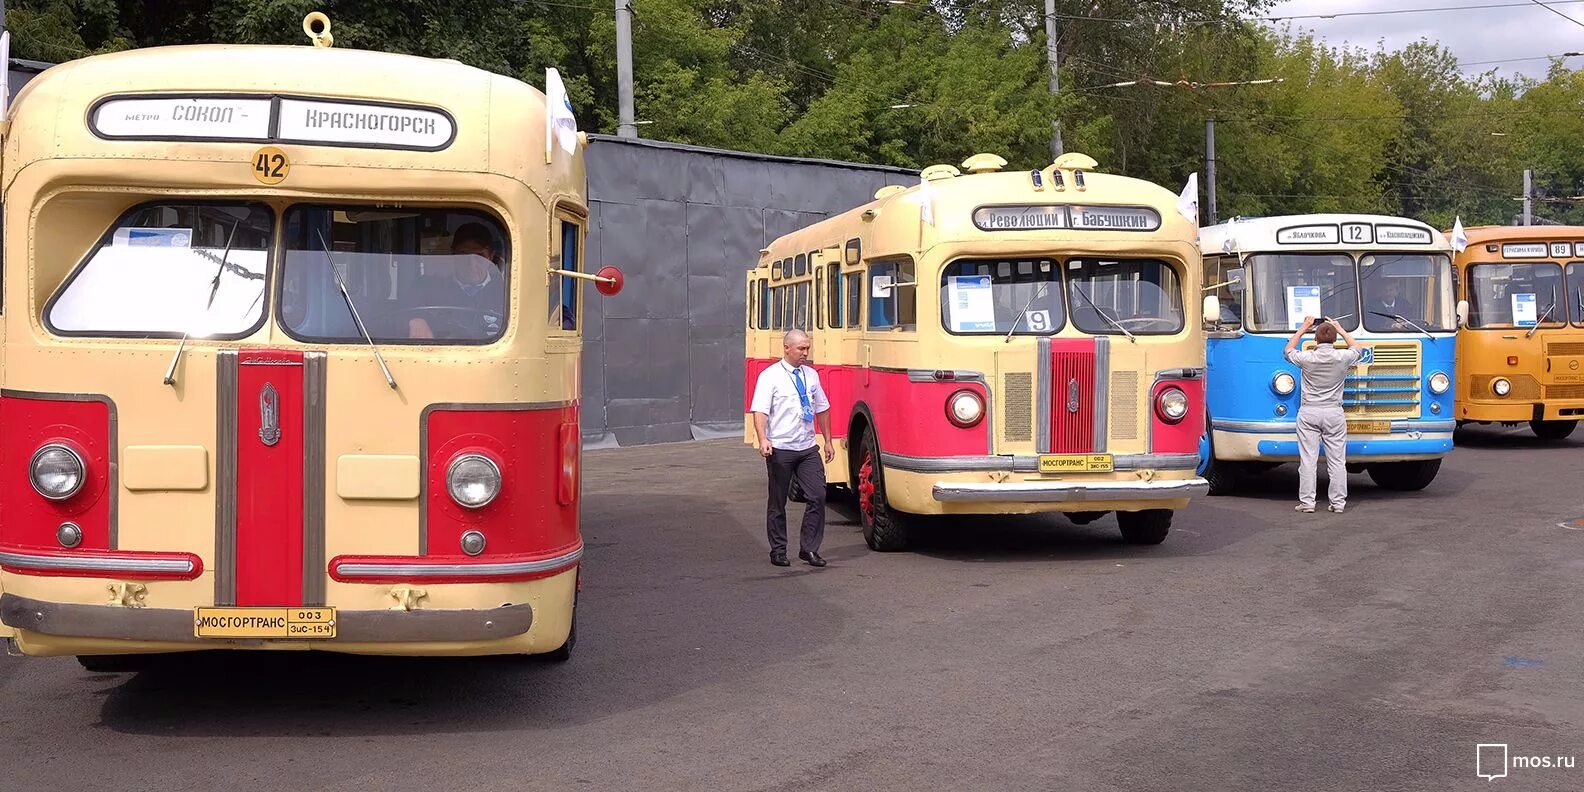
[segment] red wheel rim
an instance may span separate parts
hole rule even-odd
[[[876,489],[873,476],[874,470],[872,456],[866,453],[858,473],[858,490],[860,510],[863,517],[866,521],[872,520],[874,512],[873,496]]]

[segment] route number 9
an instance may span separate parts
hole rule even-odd
[[[291,164],[286,153],[277,147],[270,146],[261,148],[253,155],[251,162],[251,169],[254,176],[259,182],[268,185],[278,184],[286,178],[290,170]]]
[[[1040,333],[1048,332],[1051,328],[1050,316],[1048,310],[1032,310],[1025,313],[1025,322],[1029,330],[1033,332]]]

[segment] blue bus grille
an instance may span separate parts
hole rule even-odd
[[[1369,363],[1361,363],[1347,379],[1344,388],[1343,410],[1350,416],[1380,418],[1405,418],[1418,417],[1420,410],[1421,383],[1420,348],[1418,343],[1387,343],[1368,344],[1371,354]]]

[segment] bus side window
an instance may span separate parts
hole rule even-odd
[[[549,314],[548,319],[551,330],[576,331],[578,326],[578,279],[551,274],[548,295]],[[560,234],[560,261],[559,268],[571,271],[581,271],[580,245],[581,239],[581,225],[565,218],[558,218]]]
[[[1218,297],[1221,308],[1220,317],[1204,317],[1207,324],[1215,326],[1222,330],[1235,330],[1241,328],[1241,304],[1244,286],[1244,270],[1237,256],[1220,256],[1205,260],[1204,275],[1206,288],[1216,287],[1202,294],[1214,294]]]
[[[826,298],[828,302],[828,326],[833,329],[843,328],[843,316],[842,281],[838,263],[832,263],[827,266],[826,278],[828,284],[826,288]]]
[[[747,326],[749,330],[759,329],[757,320],[758,314],[756,303],[757,293],[757,281],[749,279],[747,286],[746,304]]]
[[[823,311],[824,299],[822,279],[818,275],[817,270],[813,279],[814,287],[814,300],[811,306],[811,311],[814,324],[816,328],[823,329],[824,325],[824,315]]]
[[[843,277],[846,283],[845,291],[846,295],[846,326],[853,328],[860,328],[862,319],[861,317],[864,273],[860,271],[848,272]]]
[[[809,285],[806,281],[795,286],[795,310],[793,327],[797,329],[808,330]]]
[[[771,315],[770,296],[768,281],[764,278],[759,278],[756,285],[758,314],[757,329],[770,329],[770,319]]]
[[[869,329],[899,328],[912,329],[916,324],[916,289],[914,285],[914,264],[909,258],[871,264],[869,268],[870,304]],[[890,286],[877,295],[874,288],[877,276],[890,278]]]

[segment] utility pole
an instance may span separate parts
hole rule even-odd
[[[1532,225],[1532,197],[1533,193],[1532,178],[1532,169],[1525,169],[1523,176],[1523,206],[1522,225],[1527,226]]]
[[[1047,37],[1046,48],[1050,74],[1049,81],[1049,91],[1053,97],[1059,96],[1059,67],[1057,22],[1055,0],[1045,0],[1045,29]],[[1051,147],[1053,159],[1062,155],[1064,151],[1061,130],[1061,122],[1059,116],[1053,116],[1052,123],[1053,130]]]
[[[1215,121],[1212,117],[1206,121],[1206,169],[1207,211],[1208,225],[1214,225],[1218,223],[1216,191],[1216,155],[1215,132]]]
[[[631,0],[615,0],[618,98],[618,136],[624,138],[638,138],[638,131],[635,123],[631,20]]]

